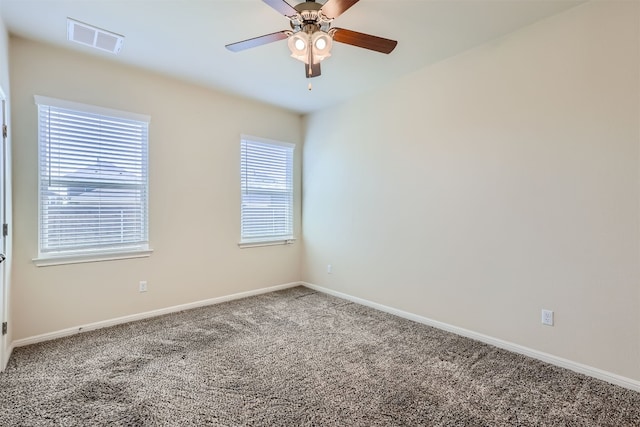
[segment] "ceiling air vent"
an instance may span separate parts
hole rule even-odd
[[[67,17],[67,30],[68,40],[72,41],[101,50],[117,54],[120,52],[124,41],[124,36],[110,32]]]

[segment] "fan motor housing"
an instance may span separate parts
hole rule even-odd
[[[328,18],[322,13],[321,9],[323,5],[312,1],[308,1],[303,3],[298,4],[294,8],[298,13],[294,16],[289,17],[291,27],[294,31],[294,33],[308,28],[309,25],[313,25],[318,29],[326,32],[329,30],[332,20]]]
[[[294,6],[294,9],[300,13],[304,11],[317,11],[321,9],[322,5],[313,1],[307,1]]]

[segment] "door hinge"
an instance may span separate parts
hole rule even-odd
[[[3,125],[2,128],[2,134],[3,138],[7,138],[8,136],[8,129],[7,125]]]
[[[2,233],[4,237],[7,237],[8,235],[8,225],[6,222],[2,227]]]
[[[3,322],[2,325],[2,335],[6,335],[7,333],[7,322]]]

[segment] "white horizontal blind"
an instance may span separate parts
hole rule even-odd
[[[241,213],[241,243],[253,242],[285,240],[293,239],[293,144],[270,142],[243,137],[241,143],[241,190],[242,194]]]
[[[40,193],[39,226],[40,256],[83,253],[97,253],[115,250],[148,249],[148,119],[143,121],[94,113],[100,109],[90,107],[73,109],[43,104],[50,99],[38,97],[39,141],[39,173]],[[50,104],[68,105],[65,101]]]

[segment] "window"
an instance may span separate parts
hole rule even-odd
[[[291,243],[293,235],[293,153],[295,146],[290,144],[243,136],[241,142],[241,245],[280,243]]]
[[[54,99],[36,96],[38,109],[39,159],[39,254],[36,262],[57,257],[77,258],[74,262],[87,261],[92,257],[109,254],[116,258],[130,256],[116,256],[128,253],[132,256],[137,252],[148,251],[148,182],[147,165],[149,117]]]

